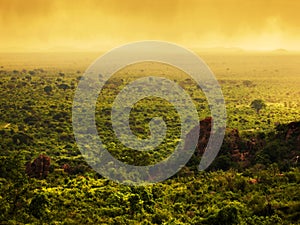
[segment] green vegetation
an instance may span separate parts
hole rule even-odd
[[[256,110],[257,114],[259,114],[261,109],[265,108],[266,106],[266,105],[263,100],[259,99],[255,99],[257,100],[253,100],[251,103],[251,107]]]
[[[72,103],[75,90],[83,71],[94,56],[61,56],[55,65],[52,58],[28,56],[26,61],[20,56],[5,55],[0,61],[0,91],[1,95],[0,132],[0,224],[223,224],[300,224],[300,173],[299,169],[300,141],[299,125],[300,117],[299,66],[294,64],[300,60],[298,55],[273,56],[248,55],[242,56],[223,56],[208,55],[203,57],[215,73],[223,90],[228,116],[227,131],[220,153],[208,170],[200,172],[196,169],[201,157],[201,153],[206,137],[205,131],[194,155],[186,166],[169,180],[149,186],[139,187],[120,185],[103,178],[92,170],[81,155],[76,145],[72,130],[71,118]],[[133,65],[117,72],[105,86],[98,99],[96,119],[99,135],[112,154],[124,162],[137,165],[147,165],[155,163],[170,155],[178,142],[178,134],[180,130],[180,120],[173,106],[166,101],[158,98],[146,98],[136,104],[131,112],[130,125],[134,134],[143,139],[149,135],[149,117],[162,116],[168,127],[165,140],[160,146],[150,152],[138,152],[126,148],[116,138],[111,125],[110,116],[111,108],[114,98],[124,86],[139,76],[165,76],[175,81],[185,89],[192,98],[198,110],[200,121],[209,116],[209,108],[204,95],[187,75],[176,69],[166,65],[149,63]],[[260,104],[250,104],[259,99],[265,99]],[[79,65],[74,65],[75,58]]]

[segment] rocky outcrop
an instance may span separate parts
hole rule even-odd
[[[66,163],[67,164],[63,164],[61,168],[65,171],[64,172],[70,175],[72,175],[83,174],[89,171],[90,171],[90,167],[87,165],[83,164],[79,164],[75,166],[70,166],[70,165]]]
[[[196,126],[187,134],[185,141],[185,149],[189,149],[190,147],[190,145],[194,139],[197,133],[197,129],[199,129],[198,143],[197,144],[195,154],[198,155],[202,155],[204,152],[208,142],[210,135],[211,130],[212,118],[210,117],[208,117],[203,120],[201,120],[199,124],[200,128]]]
[[[32,163],[30,162],[29,161],[26,165],[26,173],[29,177],[33,178],[42,179],[46,178],[49,173],[50,167],[50,163],[51,161],[49,156],[43,155],[41,155],[35,159]]]
[[[204,152],[208,142],[210,136],[212,121],[212,117],[208,117],[203,120],[200,121],[200,132],[197,147],[196,154],[198,155],[202,155]]]
[[[226,129],[225,136],[220,150],[219,155],[229,155],[231,160],[231,161],[239,163],[243,167],[248,166],[252,157],[259,148],[262,148],[263,142],[262,140],[259,140],[255,137],[249,140],[244,140],[240,135],[238,129],[234,128],[235,129]],[[199,124],[200,126],[200,131],[198,141],[195,152],[195,156],[202,156],[206,148],[210,135],[211,135],[212,117],[208,117],[203,120],[201,120]],[[198,127],[195,127],[187,134],[185,146],[187,149],[191,139],[191,138],[195,138],[195,132]]]
[[[300,151],[300,121],[298,122],[293,122],[287,125],[287,129],[288,128],[285,136],[285,140],[288,141],[294,139],[295,143],[296,150],[299,151]]]
[[[241,150],[245,145],[242,139],[243,138],[240,138],[238,129],[227,129],[226,132],[222,147],[229,151],[232,155],[236,154],[240,154],[238,158],[245,158],[246,154],[240,155]],[[195,154],[201,156],[204,152],[205,150],[210,136],[212,123],[212,117],[208,117],[203,120],[200,121],[200,131],[197,145],[196,149]],[[191,130],[187,136],[186,141],[188,145],[190,139],[194,137],[197,126]],[[251,146],[250,142],[249,144],[249,148]]]
[[[292,122],[289,124],[288,124],[287,128],[288,126],[288,130],[286,134],[286,140],[288,140],[290,138],[294,136],[298,136],[296,137],[299,138],[300,132],[300,121],[298,122]]]

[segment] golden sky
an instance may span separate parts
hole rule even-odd
[[[174,42],[189,48],[234,47],[253,50],[271,50],[281,48],[292,50],[300,50],[300,0],[294,0],[154,0],[14,0],[0,0],[0,51],[52,51],[93,50],[97,51],[108,50],[112,48],[132,41],[149,40],[153,39]]]

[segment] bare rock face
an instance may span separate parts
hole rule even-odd
[[[193,140],[195,139],[193,138],[198,138],[198,142],[196,148],[196,155],[202,155],[204,152],[210,136],[212,119],[211,117],[208,117],[203,120],[201,120],[199,125],[200,125],[199,136],[197,137],[195,137],[196,134],[196,130],[199,129],[199,127],[195,127],[187,134],[185,142],[185,149],[188,149],[192,139]]]
[[[203,154],[208,143],[208,142],[210,135],[212,123],[212,117],[208,117],[203,120],[200,121],[200,132],[197,147],[197,154]]]
[[[61,167],[64,171],[66,173],[70,175],[84,174],[85,172],[89,171],[90,168],[87,165],[81,164],[74,166],[70,166],[70,165],[66,163],[65,165],[64,163]]]
[[[71,166],[70,168],[69,164],[64,164],[62,167],[62,168],[64,171],[65,172],[69,174],[71,173]]]
[[[225,137],[222,146],[224,152],[224,149],[230,153],[232,157],[233,161],[245,161],[248,159],[249,155],[249,150],[250,150],[255,147],[255,143],[249,143],[245,144],[241,137],[240,137],[238,129],[228,129],[227,128]],[[210,136],[212,124],[212,117],[208,117],[203,120],[201,120],[199,124],[200,126],[200,133],[198,139],[198,141],[195,152],[196,155],[199,156],[203,155],[204,152],[208,143],[209,138]],[[186,138],[186,142],[188,145],[190,139],[194,138],[196,132],[195,131],[197,127],[194,127],[188,134]],[[189,146],[184,146],[187,147]]]
[[[295,142],[296,150],[299,151],[300,151],[300,121],[298,122],[293,122],[288,124],[288,128],[285,138],[286,142],[287,141],[293,138],[294,138]]]
[[[49,173],[50,168],[50,164],[51,160],[49,156],[43,155],[41,155],[35,159],[32,163],[30,162],[29,161],[26,165],[26,173],[29,177],[33,178],[42,179],[46,178]]]
[[[275,137],[273,134],[257,133],[248,139],[241,136],[240,137],[239,130],[235,128],[231,129],[227,129],[224,138],[221,149],[220,150],[218,156],[226,156],[230,162],[243,168],[249,167],[252,163],[255,163],[257,152],[262,152],[267,155],[271,152],[267,148],[275,149],[277,148],[280,153],[280,141],[287,148],[287,152],[282,152],[282,157],[281,161],[285,160],[295,164],[300,163],[300,121],[292,122],[288,124],[277,124]],[[197,145],[195,151],[195,156],[200,157],[202,156],[208,143],[212,126],[212,119],[210,116],[199,122],[200,128],[200,133],[198,137],[195,137],[199,126],[194,127],[187,135],[185,141],[185,149],[190,149],[189,143],[196,138],[198,138]],[[280,162],[275,157],[274,162]],[[266,143],[266,135],[268,138],[268,143]]]
[[[197,126],[196,126],[187,134],[184,148],[189,150],[191,141],[195,139],[193,138],[198,138],[198,141],[196,149],[196,155],[202,155],[206,147],[210,135],[212,118],[210,117],[208,117],[203,120],[201,120],[199,126],[200,124],[200,130],[199,135],[200,136],[196,137],[195,136],[197,132],[196,131],[199,127]]]

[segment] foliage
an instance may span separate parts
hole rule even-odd
[[[259,99],[255,99],[257,100],[253,100],[251,103],[251,107],[256,110],[257,114],[259,114],[261,109],[265,108],[266,106],[266,105],[263,100]]]
[[[103,178],[94,172],[81,155],[76,145],[72,129],[71,118],[72,101],[81,73],[87,64],[74,65],[74,60],[67,66],[63,60],[54,67],[46,65],[44,69],[32,65],[27,68],[18,67],[7,62],[0,72],[1,77],[0,88],[1,93],[0,134],[0,224],[7,224],[198,224],[271,224],[300,224],[300,197],[299,193],[300,173],[297,158],[299,151],[297,143],[298,131],[290,126],[291,122],[300,120],[299,101],[299,82],[291,72],[287,79],[279,82],[274,77],[273,64],[262,68],[260,63],[246,65],[251,76],[238,66],[223,71],[222,66],[239,60],[229,55],[216,69],[226,102],[228,117],[228,129],[219,155],[207,171],[198,171],[197,166],[202,156],[194,155],[187,165],[180,172],[164,182],[144,187],[135,187],[120,185]],[[134,134],[143,139],[150,135],[149,118],[159,115],[163,118],[168,128],[166,138],[158,148],[150,152],[130,151],[117,140],[112,129],[110,118],[111,107],[115,97],[124,86],[136,78],[127,74],[147,75],[142,69],[146,65],[138,65],[120,71],[109,80],[100,94],[96,107],[96,119],[99,135],[108,147],[112,155],[125,162],[138,165],[148,165],[157,162],[171,154],[178,141],[178,135],[180,131],[180,120],[173,106],[158,98],[146,98],[136,104],[131,112],[130,125]],[[209,107],[204,95],[194,82],[181,72],[162,65],[156,67],[152,63],[148,68],[152,68],[155,75],[170,77],[184,88],[192,98],[199,112],[199,119],[203,119],[209,115]],[[25,172],[25,163],[32,162],[40,155],[47,155],[52,158],[48,176],[39,179],[28,177]],[[259,118],[249,106],[251,100],[264,98],[267,106],[264,110],[259,110],[263,103],[258,108]],[[258,60],[253,56],[247,56],[245,61]],[[253,68],[259,70],[264,76],[255,75]],[[207,56],[208,63],[214,64],[215,60]]]

